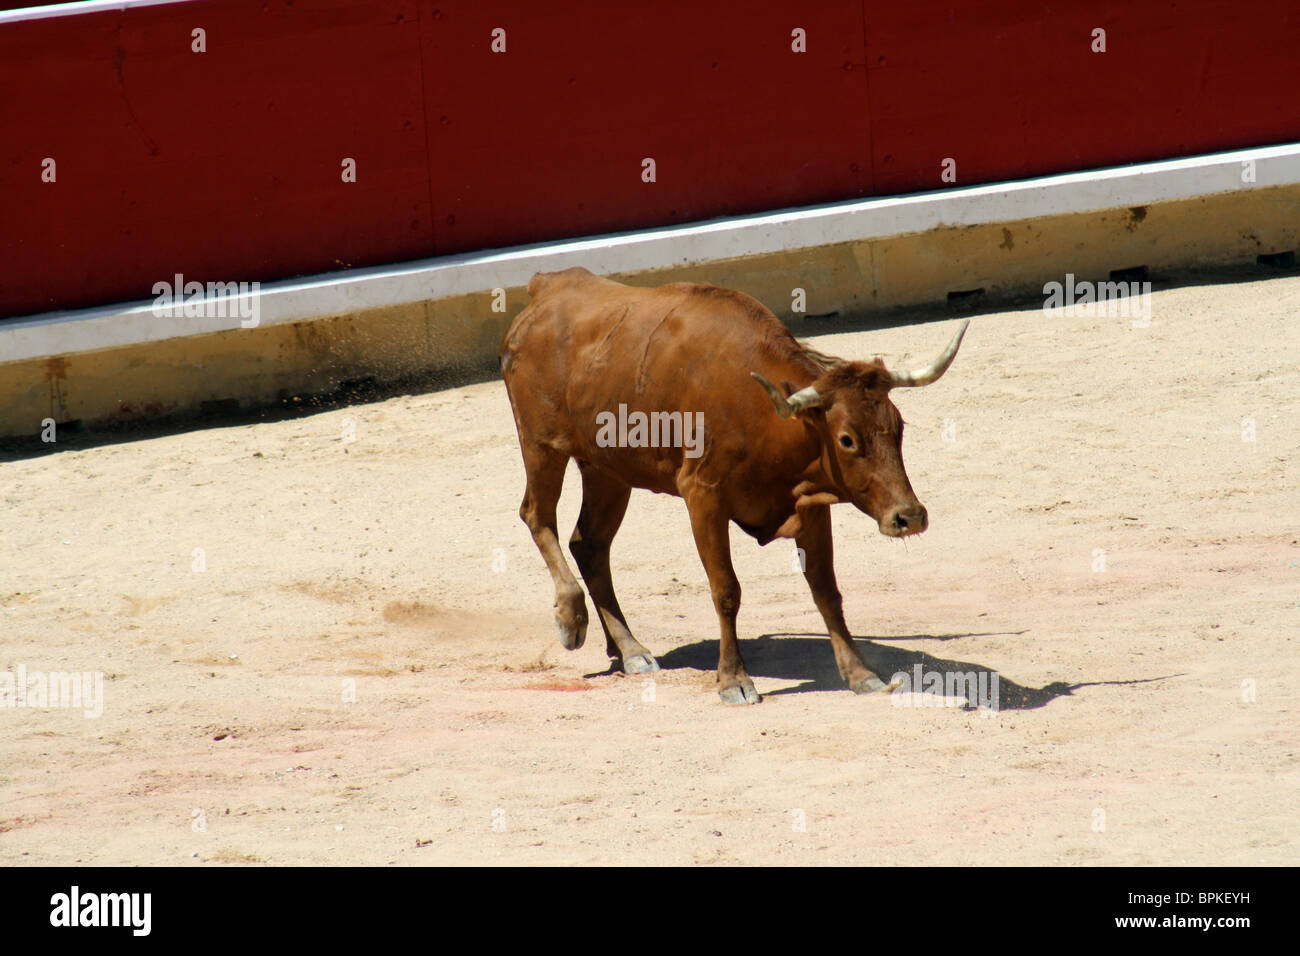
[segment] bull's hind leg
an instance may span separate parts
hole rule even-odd
[[[566,649],[573,650],[581,647],[585,640],[588,618],[583,592],[567,563],[558,540],[556,517],[556,504],[560,495],[568,457],[545,447],[523,444],[523,455],[527,477],[527,486],[519,514],[528,527],[551,573],[556,589],[556,622],[561,642]]]
[[[632,636],[614,592],[609,563],[611,542],[621,525],[632,489],[619,479],[602,473],[595,468],[579,462],[583,487],[582,507],[569,546],[590,593],[606,636],[607,652],[610,658],[619,662],[625,673],[644,673],[659,670],[658,665],[651,653]]]

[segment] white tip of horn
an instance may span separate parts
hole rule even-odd
[[[908,372],[891,372],[892,386],[897,387],[918,387],[931,384],[943,375],[953,362],[969,324],[969,319],[963,321],[959,329],[944,352],[933,362],[927,366]]]

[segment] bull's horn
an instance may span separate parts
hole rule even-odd
[[[926,367],[909,372],[892,372],[891,377],[893,387],[916,387],[928,385],[940,378],[952,364],[969,323],[968,319],[963,321],[961,326],[946,349],[936,360]]]
[[[750,372],[751,376],[763,387],[771,399],[779,416],[783,418],[789,418],[807,409],[821,406],[821,397],[812,386],[807,387],[794,393],[787,398],[773,383],[763,376],[756,372]]]

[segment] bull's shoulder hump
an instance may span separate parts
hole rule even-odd
[[[529,282],[528,289],[530,297],[535,298],[558,289],[586,283],[610,283],[610,280],[597,276],[584,267],[576,266],[561,271],[536,273]]]
[[[758,300],[740,291],[705,284],[680,284],[685,292],[684,301],[692,306],[693,310],[707,315],[716,323],[720,322],[734,334],[752,341],[761,341],[783,352],[798,349],[794,336],[780,319]]]
[[[756,320],[766,323],[774,322],[784,328],[784,324],[765,306],[752,296],[740,291],[708,284],[692,283],[679,283],[674,287],[686,293],[693,300],[719,307],[737,310]]]

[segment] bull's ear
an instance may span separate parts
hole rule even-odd
[[[789,418],[808,409],[821,406],[822,398],[811,385],[798,391],[788,397],[769,380],[756,372],[750,372],[751,376],[763,387],[772,401],[778,415],[783,418]]]

